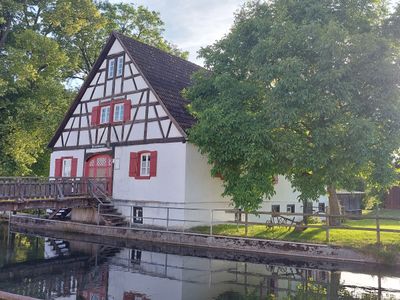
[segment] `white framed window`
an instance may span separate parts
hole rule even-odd
[[[117,58],[117,69],[116,76],[121,76],[123,72],[123,56],[121,56]]]
[[[100,124],[104,124],[109,123],[110,113],[110,106],[103,106],[102,108],[101,106],[100,117]]]
[[[272,212],[276,212],[279,213],[280,211],[280,205],[272,205],[271,208]]]
[[[71,177],[72,165],[72,159],[68,158],[69,159],[63,159],[62,162],[62,177]]]
[[[295,213],[295,205],[293,204],[288,204],[287,207],[287,212],[290,213]]]
[[[150,153],[142,153],[140,157],[140,176],[150,176]]]
[[[112,78],[114,77],[115,65],[115,59],[111,59],[109,60],[108,69],[108,78]]]
[[[134,207],[133,210],[133,222],[136,223],[143,223],[143,208],[141,207]]]
[[[113,121],[116,122],[123,121],[124,119],[124,103],[119,103],[114,105],[114,110]]]
[[[325,203],[318,203],[318,212],[325,212],[326,210],[326,208]]]

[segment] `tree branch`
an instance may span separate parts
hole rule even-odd
[[[77,79],[84,80],[85,78],[80,76],[74,75],[73,76],[69,76],[70,79]]]
[[[11,21],[12,17],[10,14],[5,25],[4,26],[5,29],[0,31],[0,49],[4,48],[5,46],[6,40],[8,35],[11,30]]]
[[[81,48],[83,47],[78,46],[79,49],[82,55],[84,62],[86,66],[86,69],[84,71],[87,75],[90,70],[92,66],[88,57],[86,53],[85,49]]]

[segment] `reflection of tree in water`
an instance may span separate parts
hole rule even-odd
[[[366,300],[373,300],[384,299],[391,300],[397,298],[394,296],[388,296],[384,298],[376,292],[370,291],[361,292],[357,292],[349,290],[341,284],[340,279],[341,272],[330,272],[330,279],[327,285],[316,282],[313,278],[309,278],[306,282],[302,283],[297,286],[297,292],[285,299],[285,300],[296,299],[314,299],[318,300],[323,299],[332,299],[351,300],[355,299]]]
[[[267,270],[259,284],[249,283],[245,283],[245,289],[243,292],[233,291],[225,291],[212,300],[246,300],[261,299],[266,300],[275,299],[292,300],[296,299],[308,300],[339,299],[346,300],[359,299],[363,300],[396,299],[396,297],[386,295],[383,298],[378,291],[365,289],[366,290],[352,290],[350,286],[344,286],[341,282],[341,272],[335,271],[327,271],[311,269],[305,269],[288,266],[282,266],[266,265]],[[257,275],[254,273],[247,273],[241,275]]]
[[[9,238],[8,235],[8,228],[6,224],[0,224],[0,267],[7,263],[26,261],[31,259],[42,258],[44,257],[44,242],[43,238],[28,236],[16,233],[11,233]]]

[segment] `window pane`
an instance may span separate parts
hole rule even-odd
[[[287,207],[287,212],[292,213],[296,212],[295,211],[295,205],[291,204],[288,204]]]
[[[109,60],[108,74],[108,78],[110,78],[114,77],[115,60],[116,59],[111,59],[113,60]]]
[[[114,121],[123,121],[124,109],[124,108],[123,104],[117,104],[116,106],[115,104],[114,111],[114,117],[113,115]]]
[[[70,159],[63,159],[63,171],[62,176],[65,177],[71,177],[71,168],[72,162],[71,164],[72,160]]]
[[[141,157],[140,174],[142,176],[149,176],[150,174],[150,155],[148,154],[142,154]]]
[[[117,76],[121,76],[123,71],[123,57],[121,56],[122,57],[118,57],[117,64]]]
[[[280,205],[272,205],[272,212],[280,212]]]
[[[101,124],[108,123],[109,121],[110,107],[108,106],[106,106],[101,108],[101,115],[100,122]]]

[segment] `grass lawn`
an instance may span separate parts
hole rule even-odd
[[[325,229],[315,228],[308,228],[302,232],[298,232],[284,227],[280,227],[268,228],[264,225],[250,225],[248,228],[248,236],[251,237],[282,240],[319,243],[326,243],[326,233]],[[330,229],[330,244],[359,248],[363,248],[376,243],[376,232],[345,229]],[[213,234],[236,236],[245,236],[245,230],[244,225],[238,227],[233,224],[221,224],[213,227]],[[395,245],[400,247],[400,233],[393,233],[381,232],[381,242],[386,245]],[[344,226],[355,227],[376,228],[376,220],[349,220],[343,223]],[[400,230],[400,221],[392,220],[380,220],[381,228],[392,229],[396,229]],[[400,218],[400,211],[396,211],[382,210],[379,215],[386,217],[396,217]],[[200,233],[209,233],[209,226],[200,226],[191,229]],[[367,211],[363,211],[363,216],[374,216],[374,212]]]

